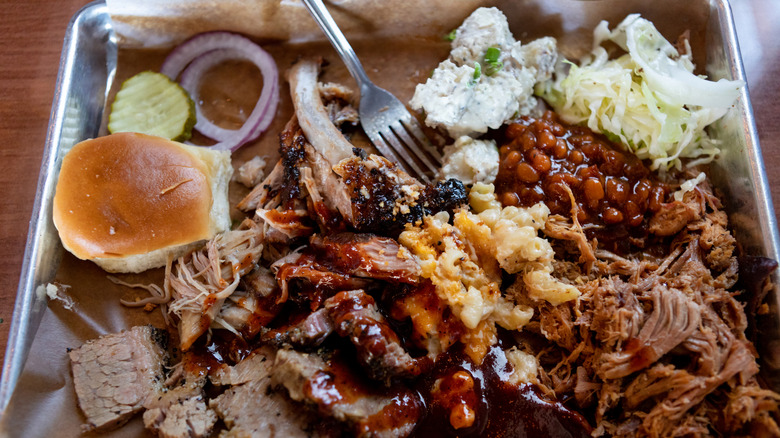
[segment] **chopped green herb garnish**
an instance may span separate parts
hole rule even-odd
[[[501,52],[497,47],[491,47],[487,49],[485,54],[484,59],[486,66],[485,71],[486,75],[491,76],[497,72],[500,71],[503,65],[499,60]]]
[[[454,40],[456,37],[456,33],[457,29],[453,29],[450,33],[449,32],[445,38],[448,41],[454,41]]]
[[[487,64],[485,70],[486,75],[491,76],[493,75],[502,69],[503,65],[501,62],[499,62],[495,64]]]
[[[488,48],[484,57],[486,62],[493,63],[498,62],[500,55],[500,49],[499,49],[495,47],[492,47]]]
[[[473,73],[472,83],[477,81],[480,78],[481,74],[481,66],[479,62],[475,62],[474,69],[474,75]]]

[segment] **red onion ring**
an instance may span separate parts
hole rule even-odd
[[[236,130],[221,128],[203,116],[198,99],[194,99],[196,103],[197,119],[195,130],[219,142],[209,148],[220,150],[235,150],[246,143],[255,139],[268,127],[273,119],[279,99],[278,70],[272,57],[252,41],[242,36],[228,32],[207,32],[196,36],[178,46],[164,61],[160,72],[175,80],[181,72],[180,85],[193,96],[197,96],[197,89],[204,73],[216,64],[232,59],[242,59],[253,63],[259,68],[263,77],[263,86],[260,97],[250,115],[242,127]]]
[[[232,137],[235,133],[236,129],[231,129],[223,128],[215,124],[204,115],[198,97],[198,86],[203,73],[213,67],[226,61],[239,59],[246,60],[246,56],[242,53],[231,49],[217,49],[204,53],[191,62],[180,76],[179,84],[190,93],[196,103],[196,109],[197,121],[195,128],[202,134],[212,139],[219,141],[223,141]],[[273,117],[264,117],[262,121],[254,127],[251,134],[255,137],[267,128]],[[275,106],[277,102],[270,102],[268,103]],[[275,95],[278,101],[278,92]]]

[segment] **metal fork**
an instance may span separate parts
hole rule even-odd
[[[384,156],[400,165],[409,173],[425,181],[430,182],[429,174],[434,176],[442,164],[442,156],[425,135],[417,120],[397,98],[387,91],[375,85],[367,76],[353,49],[334,21],[321,0],[303,0],[304,4],[336,50],[360,88],[360,98],[359,115],[363,129],[371,141]]]

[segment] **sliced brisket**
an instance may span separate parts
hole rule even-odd
[[[142,409],[144,399],[163,385],[163,366],[168,358],[163,346],[167,341],[167,332],[148,326],[139,326],[116,334],[103,336],[69,352],[73,374],[74,384],[80,408],[88,421],[82,427],[84,431],[104,431],[123,424]]]
[[[229,366],[224,364],[209,376],[211,383],[215,385],[226,386],[235,386],[254,381],[266,379],[270,372],[275,356],[275,350],[269,347],[260,347],[235,365]]]
[[[269,348],[262,348],[234,366],[224,371],[213,381],[223,384],[235,385],[222,394],[209,402],[209,407],[215,411],[224,422],[227,429],[219,436],[232,437],[303,437],[312,436],[307,431],[313,418],[309,412],[292,403],[285,395],[274,390],[272,386],[271,375],[275,352]]]
[[[144,424],[147,429],[156,432],[158,436],[166,438],[199,438],[209,436],[217,420],[216,413],[207,407],[203,387],[205,380],[194,376],[190,376],[182,381],[180,385],[168,390],[161,390],[148,396],[144,404],[145,411],[143,415]]]

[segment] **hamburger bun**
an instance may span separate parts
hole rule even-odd
[[[65,248],[79,258],[93,261],[109,272],[139,272],[165,265],[169,256],[177,257],[195,248],[204,241],[229,228],[228,184],[233,171],[229,152],[190,146],[158,137],[135,133],[119,133],[84,141],[74,146],[64,157],[53,203],[53,220]]]

